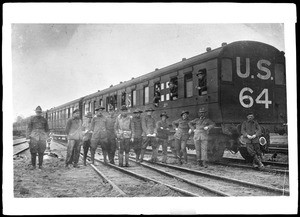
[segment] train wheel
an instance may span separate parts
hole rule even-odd
[[[253,161],[253,157],[249,154],[246,147],[241,147],[240,146],[239,151],[241,155],[245,160],[245,161],[249,163]]]

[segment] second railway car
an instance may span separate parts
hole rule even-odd
[[[287,121],[286,94],[286,83],[285,58],[284,53],[272,46],[264,43],[253,41],[239,41],[228,44],[223,43],[221,47],[213,50],[207,47],[206,52],[188,59],[184,58],[179,62],[132,79],[108,88],[55,108],[48,110],[47,114],[50,127],[53,131],[62,133],[67,119],[72,112],[72,108],[77,107],[81,112],[81,117],[89,111],[95,114],[95,106],[102,105],[107,109],[111,106],[118,110],[122,105],[126,105],[131,112],[137,108],[144,109],[150,105],[155,109],[154,118],[159,121],[159,115],[164,111],[168,113],[170,123],[174,120],[179,118],[182,110],[189,110],[191,120],[197,117],[198,109],[205,106],[208,110],[208,115],[216,124],[216,128],[210,132],[209,160],[219,160],[226,148],[235,152],[239,150],[244,158],[249,159],[244,147],[239,141],[239,126],[246,118],[246,113],[250,110],[254,112],[257,120],[264,128],[263,132],[267,142],[266,148],[269,143],[269,132],[282,133],[286,132],[285,126]],[[192,135],[189,141],[189,147],[193,147]]]

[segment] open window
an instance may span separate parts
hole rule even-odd
[[[176,100],[178,97],[178,78],[176,77],[172,78],[171,78],[168,85],[170,94],[169,97],[171,101]]]
[[[116,95],[107,96],[106,99],[106,109],[108,112],[109,108],[113,108],[115,111],[117,107],[117,95],[115,94]]]
[[[197,75],[197,84],[196,89],[198,90],[198,94],[199,96],[204,95],[208,94],[207,93],[207,73],[206,69],[202,69],[198,70],[198,71],[196,75]]]
[[[159,105],[159,103],[161,99],[161,87],[160,82],[158,82],[154,84],[154,93],[153,102],[155,107],[158,107]]]
[[[126,93],[124,90],[121,94],[121,106],[126,106]]]

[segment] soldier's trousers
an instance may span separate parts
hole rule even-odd
[[[157,157],[158,153],[156,139],[155,137],[144,137],[143,139],[141,155],[141,159],[142,161],[147,147],[150,145],[152,146],[152,156],[151,160],[155,162],[156,160],[157,162]]]
[[[134,151],[136,155],[136,160],[139,160],[141,152],[142,146],[142,138],[134,138],[134,141],[132,143],[132,148]]]
[[[88,150],[90,149],[91,141],[90,139],[86,141],[83,141],[83,145],[84,155],[84,163],[86,161]]]
[[[82,144],[81,140],[68,140],[67,153],[66,159],[66,163],[67,165],[70,164],[75,163],[73,164],[78,164],[79,159],[80,155],[81,144]]]
[[[186,163],[187,161],[187,152],[186,147],[187,139],[179,139],[175,138],[175,144],[176,154],[177,156],[175,157],[179,158],[180,162],[181,160],[182,154]]]
[[[108,146],[108,142],[107,138],[102,139],[98,138],[100,139],[92,139],[91,142],[91,160],[93,164],[94,162],[94,158],[96,150],[99,144],[101,147],[104,159],[104,162],[107,162],[107,157],[108,151],[107,153]]]
[[[199,140],[194,140],[194,141],[196,152],[197,161],[203,160],[201,161],[207,161],[208,159],[207,155],[208,149],[208,140],[203,140],[197,139]]]
[[[30,151],[31,155],[31,162],[33,166],[36,166],[36,156],[38,155],[39,162],[39,166],[42,166],[43,162],[43,156],[46,149],[46,140],[37,140],[33,138],[31,138],[29,144]]]
[[[116,150],[116,139],[114,138],[108,138],[107,153],[108,151],[108,158],[110,162],[110,163],[114,163],[114,158]]]
[[[262,153],[260,149],[260,144],[258,143],[247,143],[246,146],[248,152],[251,156],[255,156],[256,155],[261,157],[262,155]]]
[[[124,138],[119,140],[120,144],[119,155],[119,165],[123,165],[123,161],[124,153],[125,151],[125,164],[129,165],[128,164],[129,159],[130,143],[130,139],[128,138]]]
[[[160,145],[162,145],[162,152],[163,156],[162,161],[164,163],[166,163],[167,159],[167,155],[168,141],[167,139],[158,139],[158,145],[156,149],[158,150]]]

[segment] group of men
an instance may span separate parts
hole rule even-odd
[[[81,147],[82,145],[84,152],[83,163],[86,167],[87,154],[89,149],[91,154],[91,163],[95,165],[95,155],[97,147],[101,147],[103,155],[103,159],[105,163],[115,164],[114,160],[116,151],[118,148],[118,162],[120,167],[129,167],[129,152],[132,148],[136,155],[136,162],[143,162],[147,146],[152,146],[152,153],[151,162],[158,162],[158,150],[161,144],[163,153],[162,163],[167,163],[167,151],[169,143],[170,133],[170,125],[175,131],[174,137],[175,141],[172,150],[177,160],[178,164],[187,163],[187,155],[186,144],[192,132],[194,132],[194,141],[196,152],[197,164],[202,167],[207,167],[207,162],[208,158],[207,154],[209,141],[209,132],[216,124],[207,117],[207,108],[199,108],[199,117],[193,120],[189,120],[189,111],[183,111],[180,118],[174,121],[170,124],[167,120],[169,117],[166,111],[160,114],[161,121],[156,122],[152,115],[155,110],[150,107],[145,110],[146,115],[142,118],[140,114],[144,112],[138,109],[133,111],[133,116],[129,115],[128,110],[126,106],[122,106],[118,115],[113,108],[109,108],[108,116],[103,115],[104,107],[100,106],[95,109],[96,113],[94,116],[89,111],[85,116],[83,122],[80,118],[80,110],[74,109],[72,116],[67,122],[65,131],[67,135],[68,141],[67,152],[65,165],[68,169],[71,164],[75,169],[78,165]],[[28,125],[27,138],[30,139],[30,146],[32,169],[36,169],[36,156],[39,155],[39,168],[42,168],[44,152],[46,148],[46,140],[49,134],[49,130],[47,121],[42,115],[42,110],[39,105],[36,110],[36,116],[32,117]],[[254,163],[258,163],[258,167],[263,167],[261,160],[261,153],[259,147],[258,139],[261,133],[261,128],[257,122],[253,120],[254,114],[252,113],[247,116],[248,120],[243,122],[241,130],[242,137],[246,137],[248,153],[254,157]]]

